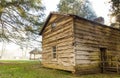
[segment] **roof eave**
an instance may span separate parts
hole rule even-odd
[[[47,18],[39,34],[40,35],[42,35],[43,31],[45,28],[48,22],[52,15],[52,13],[50,13]]]

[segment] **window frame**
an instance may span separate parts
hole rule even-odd
[[[57,59],[57,47],[56,46],[52,46],[52,57],[53,59]]]
[[[57,25],[56,21],[55,23],[54,21],[51,25],[51,29],[54,29]]]

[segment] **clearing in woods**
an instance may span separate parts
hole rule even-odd
[[[0,78],[120,78],[120,75],[116,74],[100,74],[84,75],[78,76],[74,75],[69,72],[63,71],[52,69],[50,69],[42,67],[42,66],[39,61],[0,61]]]

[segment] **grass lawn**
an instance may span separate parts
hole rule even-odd
[[[120,78],[120,75],[116,74],[100,74],[88,75],[76,76],[71,74],[71,73],[63,71],[51,69],[43,68],[40,64],[40,62],[36,61],[0,61],[0,78]]]

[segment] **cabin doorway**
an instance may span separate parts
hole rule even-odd
[[[107,65],[107,57],[106,48],[100,48],[100,54],[101,64],[100,65],[101,69],[101,73],[104,73],[104,71]]]

